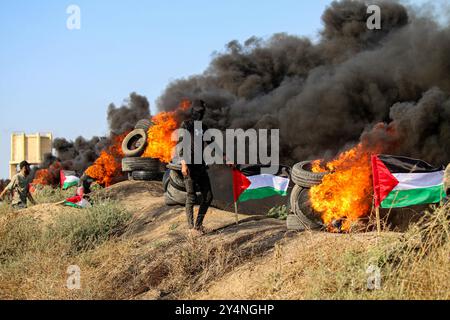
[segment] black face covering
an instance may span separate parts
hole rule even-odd
[[[193,110],[191,114],[192,120],[196,121],[200,121],[202,120],[204,116],[204,112],[202,111]]]

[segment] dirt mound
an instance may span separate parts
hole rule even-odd
[[[262,255],[240,265],[225,276],[210,283],[204,290],[185,298],[194,299],[227,299],[231,298],[240,300],[253,299],[285,299],[290,300],[309,299],[308,292],[312,289],[307,287],[315,281],[310,279],[313,270],[321,263],[328,265],[330,270],[329,279],[330,283],[334,282],[333,271],[337,258],[344,256],[349,250],[366,250],[376,244],[377,234],[370,233],[347,235],[318,232],[306,232],[301,234],[294,233],[288,234]],[[387,236],[396,237],[395,233]]]

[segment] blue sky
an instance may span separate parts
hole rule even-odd
[[[226,43],[234,39],[243,41],[252,36],[267,37],[276,32],[283,32],[314,37],[321,28],[321,15],[324,9],[331,1],[327,0],[301,1],[297,0],[266,1],[262,0],[244,1],[240,0],[216,1],[199,0],[145,1],[141,0],[115,1],[98,0],[44,1],[8,0],[0,3],[0,177],[7,177],[8,169],[10,136],[12,132],[51,132],[57,137],[73,138],[82,135],[88,138],[94,135],[103,135],[107,134],[106,109],[111,101],[118,105],[133,91],[148,97],[154,113],[155,101],[170,81],[204,71],[208,64],[214,51],[221,51]],[[69,31],[66,27],[67,14],[65,9],[71,4],[77,4],[81,10],[81,29]]]

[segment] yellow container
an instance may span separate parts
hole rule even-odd
[[[38,165],[42,162],[44,154],[52,153],[52,133],[40,134],[40,133],[28,135],[24,133],[13,133],[11,136],[11,150],[10,167],[9,174],[11,179],[16,173],[18,164],[25,160],[32,165]]]

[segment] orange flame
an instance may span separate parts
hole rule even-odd
[[[313,165],[313,172],[324,172],[329,170],[330,174],[326,175],[320,185],[312,187],[310,191],[310,199],[314,210],[321,214],[322,219],[325,225],[329,226],[330,231],[337,231],[333,225],[333,221],[341,221],[342,225],[339,231],[349,231],[353,223],[368,215],[372,204],[372,199],[373,189],[372,185],[371,154],[378,152],[374,149],[369,151],[360,144],[354,148],[342,154],[335,160],[330,162],[323,166],[320,161],[316,161]]]
[[[114,137],[112,145],[106,150],[102,151],[99,158],[95,161],[93,165],[88,168],[85,172],[87,175],[96,180],[98,184],[108,187],[112,184],[114,178],[122,174],[121,160],[124,156],[121,147],[121,143],[128,133],[118,136]]]
[[[49,185],[55,187],[59,184],[60,180],[60,171],[62,170],[62,166],[60,162],[54,162],[54,163],[50,165],[48,169],[41,169],[36,171],[35,176],[31,184],[35,186],[40,185],[44,186]]]
[[[172,141],[171,137],[173,132],[179,127],[179,113],[187,110],[191,105],[190,101],[185,99],[180,104],[176,110],[171,112],[162,112],[151,118],[153,124],[148,131],[148,145],[142,157],[146,157],[159,159],[163,162],[171,162],[173,149],[176,146],[176,142]],[[115,137],[111,146],[107,149],[101,152],[100,157],[84,172],[89,176],[96,180],[99,184],[107,187],[113,184],[114,178],[120,176],[122,173],[121,161],[124,156],[121,147],[122,142],[129,132]]]
[[[150,127],[147,134],[148,136],[148,144],[146,149],[142,157],[155,158],[167,163],[172,159],[172,153],[173,149],[176,145],[176,141],[172,141],[171,137],[173,132],[178,128],[178,123],[175,119],[175,112],[162,112],[152,118],[153,126]]]
[[[180,124],[178,120],[178,113],[181,111],[185,111],[189,108],[191,104],[189,100],[183,100],[175,111],[169,112],[162,112],[153,117],[152,120],[153,125],[148,129],[148,142],[147,147],[142,157],[155,158],[160,160],[166,163],[170,162],[173,156],[173,151],[177,142],[172,140],[172,133],[177,130]]]

